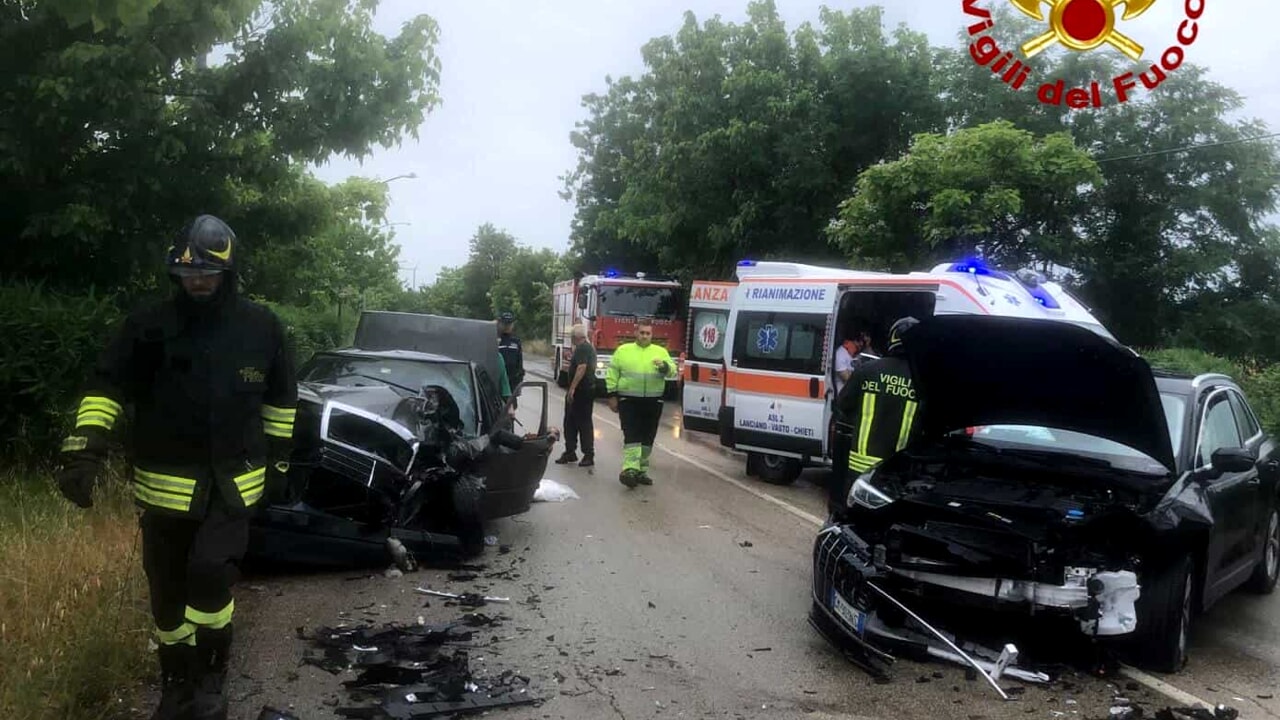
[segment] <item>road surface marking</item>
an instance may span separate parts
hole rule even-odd
[[[655,441],[655,447],[699,469],[756,497],[780,507],[790,513],[819,527],[825,524],[823,520],[791,504],[729,476],[699,461]],[[1215,705],[1142,671],[1127,665],[1121,665],[1120,674],[1183,705],[1199,706],[1212,710]],[[594,418],[620,431],[620,425],[592,410]],[[549,395],[563,402],[563,392]]]

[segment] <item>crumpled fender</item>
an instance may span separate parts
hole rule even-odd
[[[1212,527],[1215,522],[1204,485],[1194,479],[1192,473],[1185,473],[1166,493],[1153,509],[1143,516],[1154,530],[1163,531],[1178,529],[1185,523],[1190,523],[1208,528]]]

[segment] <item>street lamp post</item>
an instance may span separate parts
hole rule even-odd
[[[396,180],[403,179],[417,179],[417,174],[412,172],[407,174],[394,176],[394,177],[378,181],[384,184],[388,184]]]

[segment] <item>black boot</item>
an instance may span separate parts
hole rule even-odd
[[[216,631],[200,627],[197,632],[196,663],[198,674],[195,679],[194,709],[192,715],[192,720],[227,720],[228,707],[224,692],[232,637],[232,626],[228,625]]]
[[[565,451],[559,458],[555,460],[555,464],[564,465],[577,461],[578,459],[577,455],[575,451]]]
[[[579,467],[594,467],[594,455],[589,453],[584,455],[582,459],[578,464]]]
[[[161,671],[162,689],[161,699],[157,708],[150,720],[190,720],[193,707],[193,673],[195,661],[195,647],[185,644],[161,645],[157,652]]]

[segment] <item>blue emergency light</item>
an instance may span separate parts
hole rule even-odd
[[[753,267],[757,265],[756,261],[750,260],[742,260],[738,262],[738,267]]]
[[[610,278],[614,278],[619,276],[619,272],[617,270],[610,268],[603,273],[604,277]]]
[[[1009,275],[1001,271],[993,269],[987,266],[984,261],[979,258],[968,258],[956,263],[952,264],[948,270],[950,272],[959,272],[979,276],[986,276],[1009,280]]]

